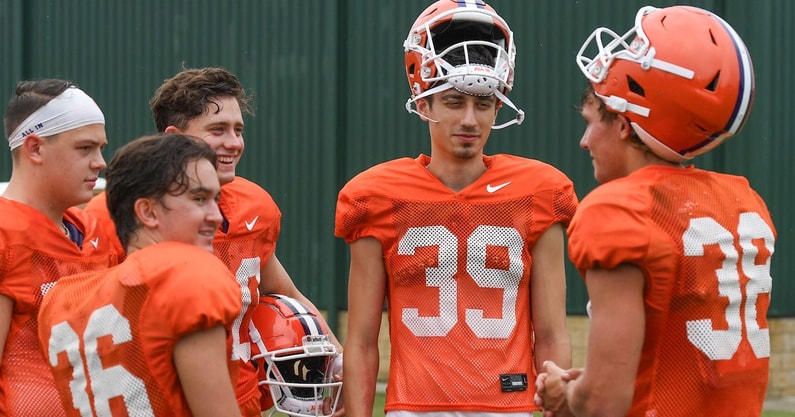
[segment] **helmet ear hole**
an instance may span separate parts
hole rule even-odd
[[[715,92],[717,87],[720,76],[720,71],[717,71],[717,72],[710,82],[706,87],[707,90],[711,92]]]
[[[627,80],[628,86],[630,91],[642,97],[645,97],[645,89],[636,81],[631,77],[627,75]]]
[[[622,36],[606,28],[598,28],[587,39],[578,53],[577,61],[582,71],[607,106],[620,113],[628,110],[635,129],[647,145],[661,158],[674,162],[682,162],[709,151],[740,131],[749,117],[755,94],[755,77],[751,56],[740,36],[726,21],[709,11],[695,7],[681,5],[663,8],[643,7],[637,12],[634,26]],[[582,55],[595,49],[599,51],[592,57]]]

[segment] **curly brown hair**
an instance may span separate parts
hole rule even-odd
[[[185,129],[189,121],[197,117],[212,111],[221,111],[216,99],[226,97],[236,97],[242,111],[253,116],[253,110],[250,103],[253,97],[248,95],[235,75],[223,68],[211,67],[194,69],[184,69],[173,77],[165,80],[150,101],[150,106],[157,130],[162,133],[169,126]]]

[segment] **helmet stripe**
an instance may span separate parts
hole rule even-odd
[[[312,311],[308,309],[301,303],[290,297],[279,295],[272,295],[281,301],[294,313],[295,317],[301,324],[306,335],[321,335],[325,334],[323,331],[319,321]]]
[[[738,58],[738,63],[740,72],[739,91],[735,107],[730,117],[724,130],[730,134],[734,134],[741,129],[748,117],[752,103],[755,88],[754,83],[754,72],[750,55],[744,43],[740,37],[730,25],[717,15],[713,15],[727,31],[732,39],[736,54]]]
[[[299,315],[298,318],[305,330],[306,335],[316,336],[325,334],[317,318],[313,315]]]
[[[485,3],[481,0],[456,0],[458,7],[471,8],[476,8],[485,9]]]
[[[741,38],[731,26],[719,16],[713,13],[710,13],[712,17],[716,19],[727,32],[732,40],[736,55],[738,59],[739,77],[738,96],[731,114],[726,124],[721,131],[715,132],[703,141],[687,149],[681,151],[680,154],[686,154],[703,148],[714,142],[714,146],[720,143],[727,138],[739,132],[748,118],[753,101],[755,87],[754,72],[751,58],[747,48]]]
[[[297,315],[311,313],[311,311],[307,309],[304,305],[293,298],[281,295],[274,295],[274,298],[276,298],[283,302],[293,313]]]

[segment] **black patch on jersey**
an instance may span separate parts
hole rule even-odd
[[[527,374],[524,373],[520,374],[501,374],[499,378],[502,392],[506,392],[525,391],[528,385]]]

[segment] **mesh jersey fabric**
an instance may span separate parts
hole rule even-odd
[[[243,416],[260,417],[260,392],[256,368],[250,363],[251,352],[249,330],[251,315],[259,302],[260,267],[274,254],[280,231],[281,212],[270,194],[260,186],[242,177],[236,177],[233,181],[222,186],[219,207],[228,223],[227,231],[219,230],[215,233],[213,245],[215,255],[221,260],[234,275],[241,289],[242,308],[240,314],[230,325],[232,354],[239,362],[239,378],[236,388],[236,394]],[[85,208],[102,221],[103,225],[115,236],[115,228],[106,207],[104,193],[100,193]]]
[[[111,243],[116,251],[119,255],[121,263],[124,259],[126,251],[117,236],[115,226],[109,214],[107,206],[106,191],[101,191],[94,196],[83,208],[84,211],[94,217],[97,221],[100,227],[102,227],[111,238]]]
[[[348,242],[370,235],[381,242],[387,276],[387,299],[391,350],[385,410],[438,411],[446,410],[506,412],[538,410],[533,403],[535,370],[532,357],[533,331],[530,315],[530,273],[533,261],[530,254],[535,243],[550,226],[556,223],[567,225],[578,203],[571,181],[554,167],[538,161],[504,154],[483,157],[488,169],[481,177],[458,193],[451,191],[426,169],[430,157],[403,158],[377,165],[355,176],[339,193],[334,234]],[[500,374],[527,374],[527,391],[501,392]]]
[[[63,277],[43,301],[39,317],[40,324],[39,336],[45,356],[49,358],[63,406],[69,416],[94,415],[148,415],[160,417],[192,415],[181,387],[173,360],[173,351],[178,341],[186,335],[220,325],[228,326],[240,312],[240,291],[227,268],[214,256],[197,246],[176,242],[162,242],[135,251],[121,264],[108,270]],[[230,379],[237,378],[237,363],[229,360]]]
[[[57,396],[52,375],[39,347],[37,315],[44,294],[64,275],[109,268],[118,262],[117,253],[110,247],[110,239],[91,217],[76,208],[70,208],[64,214],[64,220],[74,226],[83,237],[83,245],[79,247],[63,234],[62,230],[41,212],[29,206],[0,197],[0,292],[14,301],[11,322],[0,365],[0,415],[23,416],[64,416],[63,411]]]
[[[768,380],[769,360],[769,338],[766,314],[770,300],[770,262],[775,239],[775,230],[765,203],[744,178],[697,169],[691,166],[686,168],[653,166],[641,169],[628,176],[599,186],[583,199],[568,230],[570,259],[582,273],[593,268],[611,269],[621,264],[633,264],[641,269],[645,277],[644,303],[646,326],[633,402],[628,416],[689,416],[709,414],[719,416],[758,416],[761,412]]]
[[[241,177],[236,177],[234,181],[223,186],[219,206],[229,224],[226,234],[220,230],[216,232],[213,245],[215,254],[234,275],[241,289],[243,308],[231,326],[233,354],[239,361],[240,374],[236,389],[236,394],[244,416],[259,417],[261,392],[258,386],[258,377],[257,372],[250,360],[251,356],[250,329],[253,311],[259,303],[260,269],[274,254],[280,231],[281,212],[270,194],[258,185]]]

